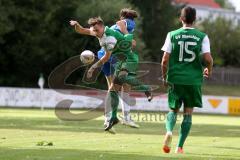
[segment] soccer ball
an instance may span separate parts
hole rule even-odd
[[[89,50],[86,50],[82,52],[80,56],[80,60],[85,64],[89,64],[93,63],[93,62],[95,58],[95,56],[93,52]]]

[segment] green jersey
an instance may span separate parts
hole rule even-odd
[[[198,29],[190,28],[180,28],[180,29],[170,32],[169,33],[167,37],[166,41],[162,49],[164,51],[168,53],[170,53],[170,55],[167,74],[167,81],[174,84],[191,85],[201,85],[203,80],[203,69],[201,61],[201,54],[202,54],[206,53],[211,51],[210,50],[209,40],[206,34],[197,30]]]
[[[139,62],[139,57],[137,52],[135,51],[134,50],[130,56],[128,56],[128,62],[132,62],[137,63]]]
[[[115,30],[105,27],[105,31],[103,36],[101,37],[103,38],[99,38],[100,45],[104,48],[105,51],[112,51],[112,55],[117,57],[118,60],[117,65],[114,65],[117,70],[125,69],[132,73],[135,73],[138,65],[138,55],[132,51],[132,44],[133,36],[132,34],[128,34],[124,35],[121,33]]]
[[[105,27],[105,31],[104,34],[101,39],[100,37],[99,40],[100,46],[102,46],[105,50],[106,51],[112,51],[112,55],[122,54],[127,57],[130,52],[131,52],[132,42],[133,36],[130,34],[124,35],[119,32],[114,30],[107,27]]]

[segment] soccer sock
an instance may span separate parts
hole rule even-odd
[[[125,102],[123,101],[126,100],[125,98],[129,97],[129,94],[123,91],[123,88],[121,91],[121,95],[120,104],[122,109],[122,113],[125,120],[129,120],[130,106]]]
[[[123,75],[125,76],[119,76],[119,80],[123,83],[126,83],[134,87],[135,90],[142,91],[150,91],[150,87],[147,85],[145,85],[135,77],[133,76],[131,76],[127,75],[129,76]]]
[[[185,116],[184,114],[184,119],[183,119],[179,133],[179,138],[178,145],[176,146],[180,147],[183,147],[185,141],[188,135],[191,128],[192,122],[192,115],[186,114]]]
[[[167,132],[171,132],[170,133],[172,132],[174,127],[176,123],[177,117],[177,113],[176,113],[172,111],[170,111],[167,115],[166,124],[166,128]]]
[[[122,112],[125,120],[130,120],[130,106],[126,103],[123,101],[122,102]]]
[[[110,91],[107,97],[107,104],[105,105],[111,105],[112,111],[111,118],[117,118],[117,113],[119,101],[119,97],[117,92],[115,91]]]
[[[111,117],[112,112],[111,114],[111,112],[107,112],[106,114],[105,112],[105,121],[109,121]]]

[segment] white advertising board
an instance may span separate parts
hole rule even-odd
[[[63,100],[68,99],[74,101],[70,108],[95,108],[101,106],[99,105],[104,105],[104,99],[106,95],[106,91],[91,91],[87,90],[71,91],[67,91],[68,94],[64,94],[50,89],[44,89],[41,93],[41,89],[21,88],[16,88],[0,87],[0,106],[7,107],[38,107],[43,106],[46,108],[55,108],[57,104]],[[203,108],[195,108],[195,112],[205,113],[209,113],[228,114],[228,103],[229,97],[221,96],[203,96]],[[136,99],[136,104],[130,108],[133,110],[156,111],[168,111],[167,95],[159,95],[153,98],[152,102],[148,102],[144,95],[139,94],[135,97]]]

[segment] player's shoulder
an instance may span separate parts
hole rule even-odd
[[[118,39],[121,38],[123,38],[123,35],[117,31],[113,29],[106,26],[105,28],[105,32],[106,36],[112,36]]]
[[[104,31],[107,37],[108,36],[114,34],[114,30],[113,29],[108,27],[107,25],[105,28],[105,31]]]
[[[187,32],[189,33],[189,32],[195,35],[196,35],[201,38],[204,38],[207,34],[195,28],[188,29],[187,31],[185,30],[187,29],[181,28],[174,30],[168,33],[170,36],[171,37],[173,37],[180,34],[185,34]]]
[[[168,33],[170,34],[177,34],[183,31],[183,28],[178,28],[180,29],[173,30]]]
[[[203,32],[198,29],[194,28],[194,32],[199,36],[203,38],[207,35],[207,34]]]
[[[170,38],[171,38],[181,33],[183,30],[182,28],[178,28],[180,29],[173,30],[169,32],[168,31],[168,36],[170,36]]]

